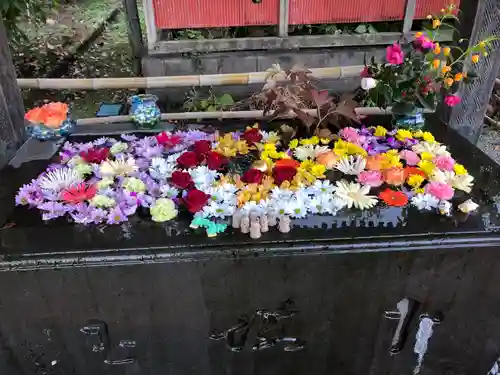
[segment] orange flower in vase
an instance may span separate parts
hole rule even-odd
[[[67,118],[68,110],[68,105],[64,103],[56,102],[44,104],[41,108],[40,106],[29,111],[25,115],[25,119],[34,124],[44,125],[49,128],[54,129],[60,128],[63,123]]]
[[[408,202],[408,197],[403,192],[399,191],[395,191],[391,189],[388,188],[379,194],[379,198],[384,201],[387,205],[391,206],[400,207],[405,206]]]
[[[403,184],[405,180],[405,172],[403,168],[398,167],[394,167],[384,171],[384,181],[390,185],[399,186]]]

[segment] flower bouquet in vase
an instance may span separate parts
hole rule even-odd
[[[129,98],[130,110],[130,114],[135,124],[138,129],[151,129],[155,127],[160,122],[161,116],[161,112],[157,104],[158,97],[151,95],[136,95]]]
[[[376,63],[374,56],[361,73],[361,88],[366,92],[363,102],[365,106],[391,109],[395,119],[395,126],[415,130],[422,129],[424,124],[423,112],[433,112],[442,101],[447,105],[452,107],[460,103],[461,99],[457,93],[461,85],[469,83],[476,76],[469,62],[473,64],[477,63],[481,55],[486,56],[488,48],[497,37],[489,37],[463,51],[459,46],[450,46],[440,45],[436,40],[441,29],[454,27],[446,22],[456,20],[456,10],[454,5],[450,5],[437,16],[428,15],[430,26],[417,34],[413,42],[396,43],[386,48],[386,63]]]
[[[28,136],[41,140],[47,140],[70,135],[74,127],[75,123],[71,118],[68,106],[67,104],[59,102],[52,102],[39,107],[33,108],[25,114],[26,126],[25,126]]]

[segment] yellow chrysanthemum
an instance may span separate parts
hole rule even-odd
[[[412,132],[408,130],[404,129],[398,129],[396,135],[396,139],[400,140],[398,141],[403,141],[407,139],[412,139]]]
[[[400,161],[400,157],[397,153],[395,154],[390,150],[384,154],[380,154],[383,156],[383,160],[382,160],[380,165],[382,170],[383,169],[389,169],[395,167],[402,167],[402,163]]]
[[[423,194],[425,193],[425,189],[423,188],[416,188],[411,190],[416,194]]]
[[[427,160],[422,160],[418,163],[418,167],[428,175],[431,175],[433,171],[435,168],[435,166],[431,161]]]
[[[295,149],[298,145],[299,142],[298,139],[294,139],[290,141],[288,146],[289,146],[290,149]]]
[[[320,143],[324,145],[325,145],[330,143],[330,139],[328,138],[320,138]]]
[[[416,174],[412,174],[408,177],[407,182],[407,184],[413,188],[419,188],[423,182],[424,180],[424,178],[420,175]]]
[[[423,160],[427,160],[432,161],[435,157],[435,155],[429,152],[425,151],[420,154],[420,158]]]
[[[382,137],[386,135],[388,130],[381,126],[377,126],[375,129],[374,135],[378,137]]]
[[[422,136],[425,142],[431,143],[435,142],[435,139],[432,133],[425,131],[427,132],[423,132]]]
[[[301,139],[300,142],[301,145],[317,145],[319,142],[319,137],[315,136],[314,136],[310,138]]]
[[[463,175],[468,174],[468,172],[466,168],[462,165],[457,163],[454,166],[454,172],[458,175]]]
[[[347,154],[350,155],[356,155],[367,156],[367,151],[360,146],[349,142],[347,142]]]
[[[310,172],[317,178],[323,178],[326,171],[326,167],[323,165],[319,164],[315,164],[310,168]]]
[[[414,138],[421,138],[423,136],[423,132],[420,130],[418,130],[414,132],[413,135]]]

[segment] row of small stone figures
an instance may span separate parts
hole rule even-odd
[[[253,211],[249,212],[239,211],[232,216],[232,227],[241,230],[242,233],[247,234],[249,233],[252,239],[257,239],[261,237],[262,233],[268,232],[270,227],[278,226],[278,230],[282,233],[288,233],[291,229],[291,218],[287,215],[279,215],[275,213],[261,213]]]

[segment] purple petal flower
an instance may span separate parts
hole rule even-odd
[[[94,220],[92,216],[92,209],[87,204],[83,203],[74,206],[74,211],[70,213],[71,216],[76,223],[87,225],[93,223]]]
[[[386,141],[387,141],[387,143],[391,148],[398,149],[401,147],[402,147],[402,143],[398,141],[393,137],[391,136],[392,137],[388,137]]]
[[[61,203],[55,202],[45,202],[47,203],[40,204],[38,207],[41,211],[45,211],[42,214],[42,219],[45,220],[50,220],[63,216],[67,213],[68,209],[68,207]]]
[[[91,215],[92,219],[95,224],[99,224],[106,220],[109,213],[106,211],[100,208],[93,208],[91,211]]]
[[[122,133],[121,138],[124,140],[128,142],[136,141],[138,139],[135,135],[131,134],[123,134]]]
[[[127,217],[122,211],[119,206],[115,206],[109,213],[107,217],[107,224],[113,225],[114,224],[119,224],[124,222],[127,221]]]

